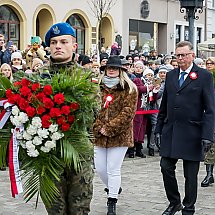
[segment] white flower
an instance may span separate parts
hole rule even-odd
[[[54,141],[46,141],[45,146],[46,147],[51,149],[56,147],[56,142]]]
[[[26,149],[26,142],[22,141],[19,141],[19,145],[20,144],[22,148]]]
[[[26,129],[28,130],[26,130],[28,134],[33,135],[35,135],[37,132],[37,127],[33,126],[35,125],[31,125]]]
[[[42,149],[40,150],[46,153],[48,153],[51,149],[52,148],[48,148],[43,146],[39,149]]]
[[[19,119],[19,121],[23,122],[21,123],[26,123],[29,119],[28,120],[28,115],[26,113],[22,112],[20,112],[18,117]]]
[[[27,150],[27,155],[28,153],[29,157],[36,157],[40,154],[39,153],[37,149],[35,150]]]
[[[42,143],[42,138],[38,137],[40,136],[35,136],[33,140],[33,144],[36,145],[41,145]]]
[[[49,131],[52,133],[57,132],[58,128],[58,125],[56,124],[51,124],[49,128]]]
[[[56,141],[60,139],[64,136],[64,134],[57,132],[56,132],[51,135],[51,139],[54,141]]]
[[[47,139],[49,134],[48,129],[42,128],[44,129],[41,128],[39,129],[38,129],[37,133],[39,137],[45,139],[46,137]]]
[[[35,145],[33,145],[32,141],[27,141],[26,144],[26,148],[30,151],[31,150],[35,150]]]
[[[35,117],[33,118],[32,119],[32,125],[33,125],[38,128],[42,127],[42,122],[40,118],[41,117]]]
[[[10,115],[10,119],[11,123],[17,127],[20,127],[22,124],[22,122],[20,121],[18,116],[13,116],[15,117],[11,116]]]
[[[17,106],[16,105],[12,107],[12,114],[17,116],[19,113],[20,112]]]
[[[23,136],[23,138],[27,140],[31,140],[32,138],[32,136],[28,133],[26,132],[28,131],[24,131]]]

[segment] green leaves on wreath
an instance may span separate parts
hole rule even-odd
[[[24,185],[24,198],[27,202],[35,195],[39,196],[40,195],[44,203],[47,207],[50,207],[53,202],[59,195],[59,191],[57,187],[56,186],[56,182],[60,182],[60,176],[63,172],[63,165],[62,161],[53,154],[49,153],[51,154],[44,154],[44,156],[40,156],[36,158],[32,159],[32,157],[26,156],[22,156],[22,164],[21,169],[25,171],[22,172],[21,178],[22,176],[25,180]],[[37,208],[38,201],[38,197],[36,200],[36,206]]]
[[[5,93],[7,89],[11,88],[12,85],[9,79],[8,78],[1,75],[0,76],[0,98],[4,98],[5,97]]]

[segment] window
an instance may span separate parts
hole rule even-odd
[[[67,20],[67,24],[68,22],[76,31],[76,41],[78,44],[78,48],[77,52],[80,54],[85,54],[85,27],[83,22],[80,17],[76,14],[71,15]]]
[[[0,6],[0,33],[4,35],[5,36],[5,40],[6,42],[10,40],[19,48],[19,44],[20,34],[19,36],[20,28],[20,24],[19,20],[17,16],[11,8],[7,6]]]
[[[176,38],[175,36],[176,42],[175,40],[176,44],[181,41],[181,26],[180,25],[176,25]]]
[[[130,19],[129,22],[129,52],[132,53],[136,50],[140,52],[147,52],[151,51],[149,50],[155,48],[153,47],[154,31],[154,23],[150,22],[143,21],[139,20],[134,20]]]

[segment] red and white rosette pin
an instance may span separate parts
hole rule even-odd
[[[195,72],[190,72],[189,76],[192,80],[196,80],[198,77],[197,73]]]
[[[112,102],[114,98],[113,95],[109,94],[105,96],[107,97],[104,98],[105,102],[104,104],[104,108],[108,108],[109,103],[111,103]]]

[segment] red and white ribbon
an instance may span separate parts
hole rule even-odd
[[[108,94],[105,98],[104,108],[108,108],[109,104],[109,103],[113,101],[113,96],[110,94]]]
[[[12,197],[16,197],[23,192],[23,188],[22,186],[20,172],[18,154],[19,149],[18,142],[16,136],[16,129],[19,129],[17,128],[15,129],[14,130],[10,141],[9,150],[9,171],[11,186]]]
[[[149,103],[150,102],[154,100],[153,97],[153,92],[151,90],[148,95],[149,99]]]
[[[2,99],[4,100],[0,100],[0,107],[4,107],[5,108],[1,111],[0,116],[0,129],[2,129],[6,123],[11,114],[11,111],[8,111],[8,108],[12,106],[14,106],[7,101],[8,100]]]

